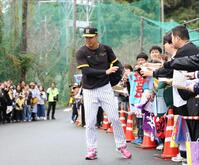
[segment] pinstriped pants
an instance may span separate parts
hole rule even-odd
[[[106,113],[107,113],[109,121],[112,123],[114,135],[116,146],[118,148],[126,144],[126,142],[123,130],[121,124],[119,120],[117,99],[115,98],[113,90],[110,84],[106,84],[108,85],[94,89],[83,89],[84,106],[85,110],[86,130],[87,149],[97,148],[97,141],[95,123],[96,125],[96,118],[99,105],[100,106],[101,106]]]

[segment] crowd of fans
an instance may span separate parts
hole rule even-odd
[[[22,81],[18,84],[15,86],[11,80],[9,80],[0,83],[0,124],[10,123],[23,122],[27,122],[39,120],[43,120],[50,119],[50,112],[52,107],[52,119],[55,119],[55,109],[56,103],[58,100],[58,91],[56,87],[55,88],[55,83],[52,83],[51,87],[46,90],[48,91],[45,91],[43,86],[36,83],[32,82],[28,84],[23,81]],[[47,116],[46,114],[46,103],[48,103],[48,105]]]
[[[164,51],[158,46],[152,46],[149,52],[149,56],[143,52],[139,53],[136,58],[136,64],[124,64],[124,73],[123,78],[119,84],[114,89],[119,102],[119,110],[124,109],[129,113],[133,113],[136,119],[137,131],[136,140],[132,142],[139,146],[143,141],[144,131],[149,131],[150,133],[151,139],[155,139],[157,143],[157,149],[163,149],[165,137],[166,116],[169,108],[173,108],[174,115],[178,115],[183,117],[192,116],[199,116],[199,96],[198,98],[199,90],[199,48],[189,40],[189,32],[185,26],[178,26],[173,28],[171,32],[166,34],[164,38]],[[75,84],[71,87],[71,97],[70,102],[73,111],[72,116],[72,122],[74,123],[78,121],[79,125],[85,126],[82,94],[81,85]],[[193,120],[191,119],[186,121],[191,139],[191,141],[196,141],[199,137],[199,120]],[[179,147],[180,153],[171,159],[176,162],[186,161],[186,150],[185,143],[179,143]],[[103,116],[100,112],[98,115],[97,127],[101,125],[103,120]],[[151,130],[147,127],[147,123],[151,125]],[[98,111],[102,112],[103,111],[100,106]],[[186,78],[183,81],[182,77]]]

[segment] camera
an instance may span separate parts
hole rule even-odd
[[[141,69],[140,67],[135,70],[136,71],[137,71],[139,75],[141,75],[143,78],[147,78],[141,74],[142,67]],[[144,69],[145,69],[145,68],[144,67]]]
[[[141,68],[140,67],[134,70],[139,73],[141,76],[140,70],[141,72]]]
[[[54,101],[58,101],[58,96],[54,96],[53,99]]]

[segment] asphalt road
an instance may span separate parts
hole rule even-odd
[[[145,150],[137,148],[132,144],[128,144],[129,149],[133,154],[132,159],[128,160],[123,159],[117,151],[116,153],[113,137],[113,135],[105,133],[103,130],[98,130],[98,159],[90,161],[83,158],[86,152],[85,135],[85,128],[79,128],[74,125],[70,123],[71,112],[65,112],[62,110],[58,110],[56,113],[56,120],[42,121],[31,122],[25,123],[20,123],[0,125],[0,165],[91,165],[126,165],[130,164],[137,165],[178,165],[170,161],[160,160],[153,158],[153,155],[159,153],[158,151],[150,150]]]

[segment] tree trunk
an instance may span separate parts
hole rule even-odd
[[[69,69],[70,67],[69,77],[68,75],[70,82],[68,83],[72,83],[73,81],[73,76],[75,73],[76,69],[75,65],[76,67],[75,63],[76,65],[76,59],[75,55],[76,51],[76,39],[77,25],[76,26],[77,22],[77,11],[78,13],[77,8],[77,0],[73,0],[74,2],[74,9],[73,16],[74,14],[73,23],[73,38],[71,54],[72,55],[70,61],[71,59],[70,64]]]
[[[20,80],[26,81],[24,80],[26,80],[26,76],[27,70],[26,68],[21,67],[21,75]]]
[[[21,49],[22,53],[26,53],[27,49],[27,16],[28,6],[28,2],[27,0],[23,0],[23,5],[22,3],[23,7],[22,22],[22,34]]]
[[[22,7],[22,32],[21,47],[21,53],[25,55],[26,55],[27,51],[27,20],[28,6],[28,2],[27,0],[23,0]],[[24,80],[25,82],[26,76],[27,69],[22,66],[21,67],[21,80]]]

